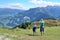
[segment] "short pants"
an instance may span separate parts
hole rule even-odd
[[[44,27],[41,26],[40,28],[40,32],[42,32],[43,31],[44,33]]]
[[[36,32],[36,27],[34,27],[33,30],[33,32]]]

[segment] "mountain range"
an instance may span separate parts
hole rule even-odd
[[[0,26],[6,26],[11,27],[15,27],[15,26],[20,24],[26,22],[24,19],[24,17],[29,17],[30,18],[29,21],[32,21],[30,22],[40,20],[41,18],[45,19],[50,18],[58,19],[59,21],[60,17],[60,6],[46,6],[48,7],[43,7],[31,8],[28,10],[15,9],[5,8],[0,8]]]

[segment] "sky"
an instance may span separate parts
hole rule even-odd
[[[0,8],[7,8],[20,9],[25,9],[26,10],[31,8],[40,7],[53,6],[60,6],[60,0],[0,0]]]

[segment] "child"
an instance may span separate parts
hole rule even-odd
[[[36,26],[35,21],[32,25],[33,33],[34,36],[36,32]]]

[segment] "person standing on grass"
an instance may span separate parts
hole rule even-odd
[[[40,23],[40,27],[41,37],[44,33],[44,25],[45,23],[43,19],[41,19]]]
[[[35,22],[34,21],[32,25],[33,35],[37,34],[36,33],[36,28],[37,26]]]

